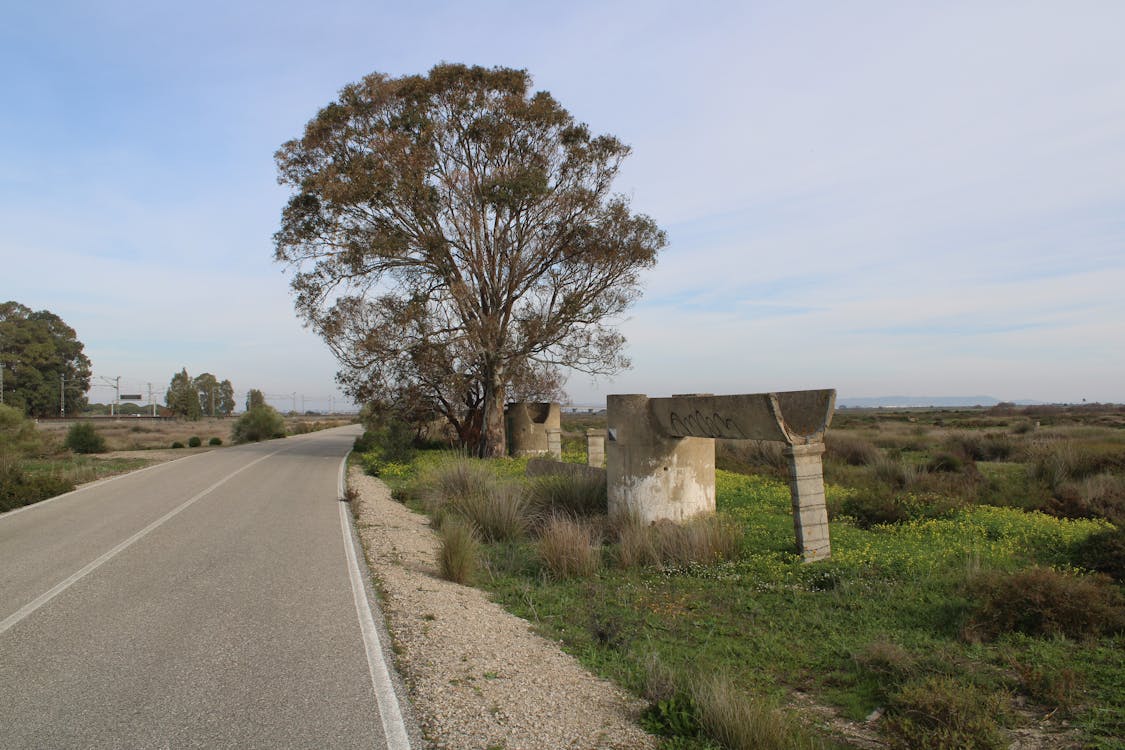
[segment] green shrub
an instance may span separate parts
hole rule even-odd
[[[223,443],[222,439],[216,436],[217,437],[211,437],[208,442],[208,445],[213,446],[221,446]]]
[[[183,443],[178,441],[174,441],[171,445],[172,450],[173,449],[181,449],[185,447]]]
[[[471,524],[467,521],[457,518],[450,518],[443,523],[439,533],[440,545],[438,553],[438,563],[440,574],[444,579],[464,585],[470,582],[478,566],[479,554],[479,544]]]
[[[363,454],[367,472],[377,476],[381,467],[385,464],[409,464],[414,458],[417,452],[414,444],[416,435],[414,429],[409,425],[396,419],[388,419],[367,430],[354,441],[353,450]]]
[[[105,439],[98,433],[93,424],[86,422],[75,422],[69,427],[64,445],[75,453],[84,454],[102,453],[106,451]]]
[[[29,475],[12,457],[0,458],[0,513],[35,503],[75,489],[74,483],[57,473]]]
[[[1012,573],[989,571],[978,574],[968,582],[967,591],[971,606],[964,632],[968,640],[991,639],[1008,632],[1019,632],[1033,636],[1065,636],[1075,638],[1112,634],[1125,630],[1125,596],[1106,578],[1062,573],[1047,567],[1032,567]]]
[[[191,436],[188,441],[188,447],[193,448],[202,446],[202,440],[197,436]]]
[[[898,503],[896,493],[883,485],[874,487],[859,489],[845,497],[839,506],[839,514],[852,518],[858,527],[866,529],[879,525],[899,523],[908,519],[908,514],[903,506]]]
[[[260,405],[253,407],[236,421],[232,430],[232,439],[233,443],[257,442],[286,436],[284,418],[273,408],[267,405]]]
[[[931,457],[926,465],[927,470],[931,472],[954,473],[960,473],[967,469],[969,464],[964,457],[953,452],[947,451],[937,451]]]
[[[1119,583],[1125,583],[1125,527],[1119,525],[1117,528],[1105,530],[1091,535],[1076,545],[1073,555],[1076,564],[1088,569],[1110,576]]]
[[[853,466],[869,465],[875,462],[880,455],[879,449],[868,441],[860,437],[846,433],[829,433],[825,437],[825,459],[836,459]]]
[[[1006,705],[1003,696],[985,691],[971,684],[964,684],[950,676],[930,675],[906,684],[892,696],[882,726],[892,748],[899,750],[945,750],[952,748],[971,750],[1000,750],[1009,746],[996,718],[1004,716]]]
[[[563,515],[553,515],[546,523],[541,531],[538,546],[539,555],[553,576],[559,579],[592,576],[601,567],[601,545],[598,532],[589,524]]]
[[[949,434],[944,441],[948,451],[975,461],[1005,461],[1014,453],[1014,446],[1010,437],[1002,433],[973,431],[960,431]]]
[[[532,500],[537,509],[546,516],[558,513],[579,517],[603,515],[607,512],[607,488],[606,475],[602,473],[598,475],[591,474],[557,475],[540,477],[531,487]]]
[[[43,445],[42,437],[31,420],[27,419],[21,411],[9,406],[0,404],[0,456],[5,455],[11,457],[29,456],[41,452]]]
[[[918,469],[912,465],[906,464],[899,458],[891,456],[878,456],[872,464],[872,473],[875,479],[895,489],[902,489],[908,487],[917,479]]]

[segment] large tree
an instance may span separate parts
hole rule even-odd
[[[36,417],[58,415],[62,405],[67,413],[77,414],[85,405],[91,377],[91,365],[74,330],[48,310],[34,311],[14,300],[0,304],[0,365],[2,369],[4,403]]]
[[[165,403],[174,416],[178,416],[193,420],[199,419],[203,413],[199,392],[194,381],[185,368],[173,376],[166,394]]]
[[[623,338],[610,324],[639,294],[638,272],[652,265],[666,237],[648,216],[631,214],[626,198],[611,193],[612,182],[630,149],[610,135],[593,136],[546,92],[533,92],[527,71],[442,64],[425,76],[393,78],[377,73],[347,87],[307,125],[303,137],[284,144],[277,154],[280,182],[294,189],[275,237],[277,260],[291,265],[297,312],[327,341],[345,366],[343,382],[357,396],[362,390],[352,376],[364,375],[366,388],[386,399],[401,397],[401,385],[456,398],[480,398],[480,454],[500,455],[505,447],[503,407],[515,379],[553,379],[561,367],[600,375],[627,368]]]

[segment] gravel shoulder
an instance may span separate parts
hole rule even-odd
[[[399,670],[407,683],[414,712],[431,747],[452,750],[562,750],[641,750],[655,747],[655,740],[635,724],[644,704],[607,681],[595,677],[553,643],[532,632],[529,624],[488,599],[484,592],[439,579],[434,557],[439,543],[425,518],[391,499],[386,484],[353,468],[349,474],[349,485],[359,493],[352,507],[370,568],[383,595],[382,607],[394,644]]]

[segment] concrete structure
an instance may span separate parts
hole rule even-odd
[[[594,467],[605,467],[605,459],[606,430],[600,429],[588,429],[586,433],[587,445],[587,465]]]
[[[533,458],[528,461],[525,473],[526,477],[557,476],[567,476],[602,481],[606,481],[606,469],[573,463],[569,463],[543,458]]]
[[[630,513],[647,523],[665,519],[679,521],[715,510],[714,438],[780,441],[788,446],[795,531],[800,552],[807,561],[828,558],[830,551],[821,459],[824,435],[835,409],[834,389],[723,396],[697,395],[652,398],[642,395],[609,395],[607,463],[609,514]]]
[[[505,410],[506,426],[509,456],[529,456],[549,454],[561,459],[561,408],[559,403],[537,402],[516,402],[508,404]]]

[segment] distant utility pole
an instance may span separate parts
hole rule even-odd
[[[292,410],[295,414],[296,410],[296,392],[292,392]]]
[[[60,373],[60,417],[65,419],[65,374]]]
[[[153,390],[152,383],[148,381],[147,385],[148,389],[148,397],[150,404],[152,407],[152,416],[155,417],[157,416],[157,407],[155,402],[153,398]]]
[[[4,365],[2,361],[0,361],[0,405],[4,404],[4,386],[3,373]]]
[[[215,404],[215,386],[212,386],[210,390],[210,417],[216,417]]]

